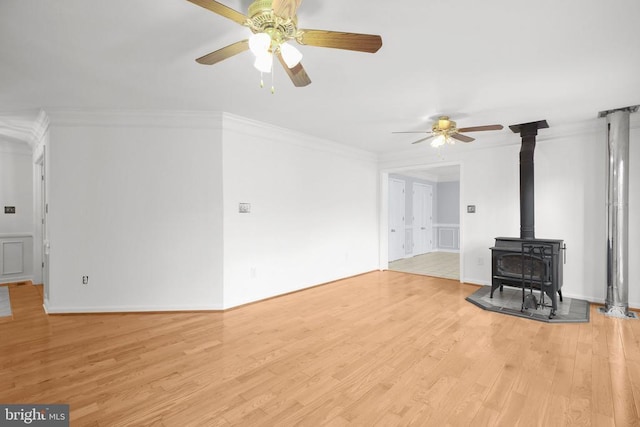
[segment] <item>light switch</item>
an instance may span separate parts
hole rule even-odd
[[[251,204],[249,203],[239,203],[239,213],[250,213],[251,208]]]

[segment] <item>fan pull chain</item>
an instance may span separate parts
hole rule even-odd
[[[275,90],[274,79],[275,71],[272,67],[271,77],[272,75],[271,95],[275,94]]]
[[[260,75],[260,88],[263,88],[264,86],[263,76],[263,72],[261,70]]]

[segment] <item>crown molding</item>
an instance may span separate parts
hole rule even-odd
[[[153,110],[132,110],[53,109],[46,111],[49,115],[52,127],[135,127],[168,128],[221,129],[222,113],[213,111],[183,111]]]
[[[48,115],[44,110],[40,110],[31,130],[29,141],[29,145],[34,149],[42,142],[48,130],[50,124],[50,120]]]
[[[21,111],[5,112],[0,112],[0,139],[8,142],[26,144],[32,149],[42,140],[48,128],[49,122],[47,114],[41,108]]]
[[[47,111],[51,126],[56,127],[146,127],[171,128],[217,129],[254,137],[301,146],[312,149],[373,162],[377,161],[376,154],[368,151],[350,147],[340,144],[255,120],[224,112],[198,111],[154,111],[132,110],[102,110],[52,109]]]
[[[378,157],[376,153],[369,151],[356,148],[289,129],[246,118],[229,113],[223,113],[223,125],[224,131],[228,131],[255,138],[267,139],[269,141],[294,145],[308,149],[319,151],[370,162],[377,163]]]

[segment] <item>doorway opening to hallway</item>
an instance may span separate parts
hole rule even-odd
[[[391,270],[460,280],[460,165],[449,165],[420,170],[403,171],[388,174],[388,268]]]

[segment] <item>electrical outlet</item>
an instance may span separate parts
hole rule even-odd
[[[89,280],[89,277],[87,276],[82,276],[82,283],[85,285],[87,285]]]
[[[479,266],[483,266],[484,264],[484,259],[482,257],[478,257],[480,258],[477,258],[477,265]]]

